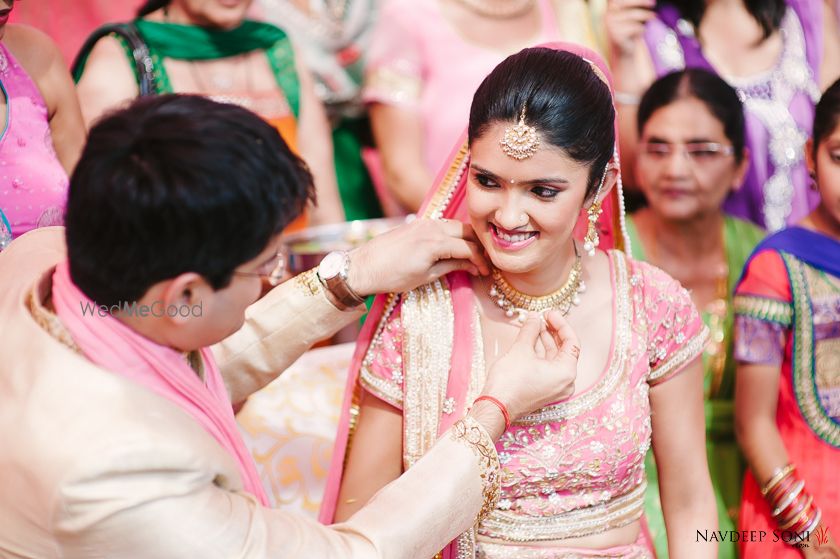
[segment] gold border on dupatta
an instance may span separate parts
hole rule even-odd
[[[792,325],[793,313],[793,305],[789,303],[765,297],[750,295],[736,295],[733,299],[734,313],[765,321],[774,322],[786,327]]]
[[[809,284],[806,273],[806,264],[789,254],[781,251],[782,257],[787,267],[793,299],[793,314],[794,342],[792,364],[793,387],[798,406],[807,424],[814,433],[823,440],[836,448],[840,447],[840,426],[825,411],[819,401],[816,384],[815,342],[812,307],[809,295]]]
[[[434,219],[441,219],[444,211],[448,208],[460,180],[467,169],[469,158],[469,147],[466,139],[457,152],[450,166],[439,185],[437,189],[432,196],[427,206],[420,217]]]

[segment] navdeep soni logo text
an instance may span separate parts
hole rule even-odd
[[[696,530],[696,542],[742,542],[751,543],[774,542],[782,541],[795,547],[806,547],[809,542],[820,544],[821,540],[819,533],[783,531],[749,530],[744,530],[740,531],[734,530],[728,531],[714,530]],[[810,538],[813,534],[814,538]]]
[[[111,305],[99,305],[89,301],[80,303],[82,316],[97,316],[103,318],[107,316],[118,317],[154,317],[159,318],[167,316],[173,318],[179,316],[185,318],[191,317],[196,318],[203,316],[203,310],[202,301],[194,305],[167,305],[162,301],[155,301],[150,304],[139,304],[135,302],[127,302]]]

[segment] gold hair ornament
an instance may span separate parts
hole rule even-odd
[[[504,136],[500,143],[502,151],[511,158],[521,161],[530,157],[536,153],[539,146],[539,137],[535,128],[525,124],[525,106],[523,106],[518,123],[505,129]]]

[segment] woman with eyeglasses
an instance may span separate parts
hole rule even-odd
[[[763,235],[762,231],[750,223],[723,213],[721,207],[727,196],[741,186],[748,165],[743,109],[735,91],[719,77],[705,70],[691,69],[667,75],[655,82],[642,98],[638,113],[639,150],[637,155],[636,180],[647,199],[648,206],[629,217],[627,222],[634,257],[649,262],[667,272],[687,288],[711,332],[711,342],[703,353],[707,454],[717,502],[720,530],[734,530],[743,472],[743,462],[734,437],[733,409],[734,387],[734,362],[731,357],[733,316],[731,292],[748,256]],[[667,542],[653,454],[648,453],[646,467],[649,483],[646,496],[646,515],[659,557],[667,557]],[[719,558],[735,557],[735,543],[722,541],[719,548]]]

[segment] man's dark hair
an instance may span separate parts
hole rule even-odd
[[[252,112],[238,106],[218,103],[198,96],[166,95],[137,100],[129,107],[106,116],[92,128],[80,160],[71,178],[65,221],[68,256],[72,280],[90,299],[105,305],[136,301],[154,284],[186,272],[200,273],[216,290],[228,286],[235,268],[259,255],[273,238],[302,212],[308,200],[314,201],[314,187],[307,166],[289,149],[276,130]]]

